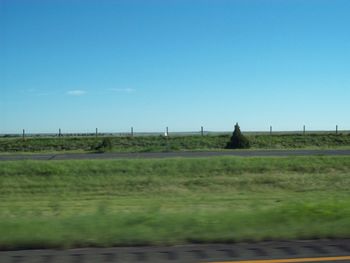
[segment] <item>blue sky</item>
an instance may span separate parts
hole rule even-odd
[[[128,131],[132,125],[136,131],[163,131],[167,125],[171,131],[185,131],[198,130],[203,125],[206,130],[232,130],[235,122],[239,122],[243,130],[268,130],[271,124],[275,130],[298,130],[305,124],[307,128],[316,130],[333,129],[337,123],[341,129],[350,129],[350,0],[203,0],[157,0],[143,1],[129,0],[122,1],[60,0],[0,0],[0,133],[21,132],[23,127],[29,132],[55,132],[61,127],[63,131],[76,132],[94,131],[97,126],[101,131]]]

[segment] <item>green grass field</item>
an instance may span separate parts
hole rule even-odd
[[[309,157],[257,158],[224,157],[205,159],[182,159],[63,161],[42,162],[36,161],[0,162],[0,248],[7,249],[57,247],[61,248],[91,246],[145,245],[190,243],[195,242],[233,242],[245,240],[271,240],[350,237],[350,157],[336,157],[315,156]]]
[[[110,137],[113,147],[112,151],[117,152],[144,152],[167,151],[204,150],[223,150],[230,138],[229,134],[226,135],[190,136],[171,136],[168,138],[160,136],[119,137]],[[298,134],[279,134],[271,135],[248,134],[247,136],[251,143],[252,149],[291,149],[312,148],[316,149],[325,148],[350,148],[350,133],[339,134],[315,133],[306,135]],[[0,153],[6,153],[25,152],[29,153],[42,152],[88,152],[93,151],[96,146],[101,143],[102,138],[88,137],[63,137],[39,138],[33,137],[28,138],[24,141],[20,138],[0,138]]]

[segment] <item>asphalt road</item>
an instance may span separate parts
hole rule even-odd
[[[130,247],[108,248],[88,248],[65,250],[36,250],[6,251],[0,252],[0,263],[6,263],[20,262],[41,263],[97,263],[101,262],[120,263],[203,263],[207,262],[218,263],[281,263],[304,262],[320,262],[324,263],[335,262],[343,263],[350,262],[350,240],[344,239],[342,240],[300,241],[271,242],[251,243],[225,244],[199,245],[188,245],[165,247]]]
[[[322,155],[330,155],[337,156],[341,155],[343,156],[350,155],[350,150],[234,150],[232,151],[204,151],[200,152],[196,151],[190,152],[174,152],[144,153],[80,153],[58,154],[38,154],[0,155],[0,161],[32,160],[65,160],[100,159],[128,159],[139,158],[143,159],[150,158],[174,158],[178,157],[185,158],[195,158],[206,157],[227,156],[254,157],[283,156],[299,156]]]

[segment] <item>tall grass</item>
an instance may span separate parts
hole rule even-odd
[[[335,157],[316,156],[310,157],[256,158],[225,157],[201,159],[120,160],[66,161],[41,162],[37,161],[2,162],[0,166],[0,246],[4,249],[54,247],[170,244],[194,242],[229,242],[247,240],[286,239],[297,238],[350,237],[350,157]]]

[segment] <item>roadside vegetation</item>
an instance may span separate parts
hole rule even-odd
[[[206,150],[224,150],[231,138],[231,134],[226,135],[184,136],[171,136],[167,137],[161,136],[149,136],[121,137],[117,136],[113,137],[75,137],[27,138],[23,140],[20,138],[0,138],[0,153],[16,153],[23,152],[27,153],[60,152],[98,152],[104,147],[102,146],[103,140],[108,139],[111,147],[108,146],[108,151],[117,152],[150,152]],[[350,148],[350,133],[342,134],[328,134],[324,133],[320,134],[284,134],[262,135],[248,134],[244,136],[249,140],[250,149],[293,149],[312,148],[316,149],[329,148]]]
[[[35,248],[62,248],[92,246],[109,246],[175,244],[199,242],[203,243],[320,238],[350,238],[350,156],[339,157],[314,156],[312,157],[252,158],[229,157],[190,159],[114,160],[56,161],[48,162],[30,161],[2,162],[0,166],[0,249]]]
[[[237,122],[234,128],[234,131],[231,137],[229,142],[227,144],[226,148],[229,149],[246,149],[250,148],[250,143],[248,138],[242,134],[239,126]]]

